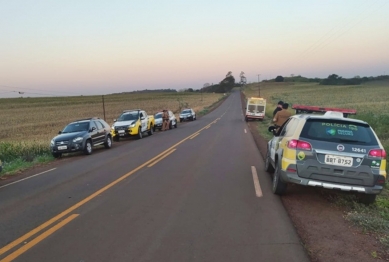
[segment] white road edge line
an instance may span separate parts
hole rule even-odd
[[[45,171],[31,176],[17,181],[1,186],[0,187],[1,188],[2,188],[18,183],[31,178],[38,176],[51,171],[55,170],[57,168],[52,168],[54,169],[47,170]]]
[[[255,166],[251,166],[252,173],[256,195],[257,197],[261,197],[263,196],[262,191],[260,186],[258,177]]]

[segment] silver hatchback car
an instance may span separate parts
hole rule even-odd
[[[194,110],[190,108],[189,108],[182,110],[180,114],[180,122],[187,121],[192,121],[196,120],[196,114]]]

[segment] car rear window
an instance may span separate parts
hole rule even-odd
[[[317,140],[324,141],[342,143],[348,143],[366,145],[377,145],[378,143],[376,138],[374,134],[369,125],[361,123],[338,120],[320,119],[308,119],[301,133],[300,137]]]

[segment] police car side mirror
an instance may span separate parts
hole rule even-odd
[[[113,122],[116,122],[117,120],[118,119],[114,119]]]

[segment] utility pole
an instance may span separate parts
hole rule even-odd
[[[260,98],[260,75],[262,74],[258,74],[258,95]]]

